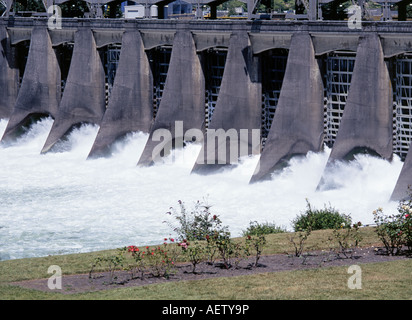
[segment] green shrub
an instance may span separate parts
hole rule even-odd
[[[207,250],[205,246],[198,241],[196,240],[192,242],[190,242],[186,240],[182,241],[184,242],[178,243],[178,244],[182,249],[183,254],[187,257],[192,264],[193,268],[191,272],[196,273],[196,266],[205,259],[207,252]]]
[[[267,234],[283,233],[287,232],[285,228],[277,226],[275,223],[271,223],[267,222],[263,223],[260,223],[256,221],[251,221],[249,227],[241,232],[244,237],[249,236],[257,236]]]
[[[252,253],[255,257],[255,262],[251,265],[257,267],[258,267],[258,262],[262,253],[263,249],[265,246],[267,242],[264,234],[258,234],[256,235],[247,235],[245,242],[245,250],[248,254]]]
[[[109,284],[112,284],[117,277],[115,277],[115,271],[119,269],[119,268],[123,266],[124,259],[123,256],[123,251],[122,249],[118,249],[118,253],[113,255],[97,257],[92,264],[89,273],[89,279],[91,279],[94,277],[92,275],[95,269],[100,267],[109,272]]]
[[[243,246],[235,242],[230,236],[230,232],[226,231],[227,232],[216,232],[211,235],[207,237],[207,241],[212,243],[217,249],[217,251],[223,263],[224,268],[228,269],[233,266],[237,266],[241,257],[242,251],[244,250]]]
[[[349,215],[342,214],[336,209],[330,206],[328,207],[325,205],[323,209],[313,209],[308,200],[306,199],[307,204],[307,208],[305,212],[297,217],[292,221],[293,227],[295,232],[305,230],[310,226],[311,230],[332,229],[342,225],[351,225],[351,219]]]
[[[399,254],[403,245],[404,241],[404,236],[402,232],[402,218],[400,214],[396,215],[396,214],[388,216],[384,215],[382,207],[377,209],[373,211],[374,216],[374,220],[377,225],[376,232],[378,236],[384,245],[389,255],[395,255]]]
[[[173,230],[177,235],[179,241],[188,240],[192,241],[195,240],[206,240],[206,236],[216,233],[227,232],[227,226],[223,226],[219,216],[210,212],[211,206],[206,203],[204,203],[197,201],[192,209],[188,210],[183,202],[178,200],[179,210],[171,207],[169,212],[166,214],[173,216],[177,220],[177,225],[173,225],[170,221],[165,221]]]
[[[294,233],[291,233],[290,240],[290,241],[293,245],[295,251],[294,256],[298,257],[302,257],[304,246],[305,248],[305,243],[307,239],[310,235],[312,231],[312,229],[310,225],[305,229]],[[295,239],[298,238],[298,240]]]
[[[335,226],[333,230],[332,237],[329,238],[329,241],[336,241],[339,249],[335,250],[339,258],[341,255],[346,258],[353,258],[353,254],[355,253],[355,249],[358,248],[359,244],[362,240],[362,237],[358,229],[362,226],[361,222],[357,223],[352,225],[348,224],[339,226]]]

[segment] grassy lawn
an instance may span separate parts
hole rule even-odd
[[[47,293],[10,286],[8,282],[41,278],[48,278],[47,270],[49,266],[55,264],[61,267],[63,274],[87,273],[94,258],[113,251],[109,251],[4,261],[0,262],[0,299],[45,299],[49,300],[72,299],[118,299],[183,300],[187,299],[196,300],[216,300],[239,299],[251,300],[266,299],[292,299],[296,300],[305,299],[327,300],[334,299],[400,299],[405,300],[412,299],[412,260],[406,260],[362,265],[362,289],[349,289],[347,284],[350,276],[347,271],[347,267],[333,267],[308,270],[258,274],[257,275],[189,281],[173,282],[136,287],[107,290],[98,292],[64,295],[60,293]],[[293,247],[290,241],[291,233],[267,235],[268,243],[263,254],[293,252]],[[305,250],[329,250],[328,240],[331,230],[316,231],[309,237]],[[362,246],[381,245],[372,228],[362,228]]]

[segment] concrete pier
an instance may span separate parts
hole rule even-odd
[[[17,137],[22,126],[28,123],[33,119],[45,116],[50,116],[56,118],[61,95],[60,74],[60,69],[47,29],[40,27],[34,27],[31,33],[31,39],[29,53],[25,70],[20,90],[15,103],[14,108],[2,139],[3,143],[11,142]],[[13,76],[10,80],[15,81]]]
[[[261,84],[259,80],[258,61],[252,54],[250,42],[247,33],[235,32],[231,34],[226,62],[218,98],[213,116],[203,143],[203,147],[193,168],[192,173],[206,174],[238,163],[239,157],[260,153],[261,100]],[[258,142],[253,135],[253,130],[258,131]],[[243,135],[240,130],[244,131]],[[220,152],[225,149],[224,153]]]
[[[186,132],[191,129],[196,129],[201,130],[204,123],[205,101],[205,80],[200,59],[197,53],[192,34],[190,32],[182,30],[177,32],[174,37],[173,46],[169,68],[162,99],[156,117],[155,121],[151,129],[148,141],[138,162],[138,166],[146,166],[151,165],[165,156],[174,148],[178,148],[182,147],[186,140],[192,141],[192,136],[185,136]]]
[[[330,160],[349,160],[353,159],[354,152],[359,148],[364,148],[372,151],[381,157],[389,160],[392,158],[393,110],[393,91],[392,86],[379,38],[376,34],[368,34],[360,38],[352,80],[344,113],[337,138],[334,145],[330,156]]]
[[[390,200],[395,201],[405,200],[410,198],[412,194],[412,179],[410,178],[412,175],[412,153],[408,151],[408,154],[405,160],[401,171],[391,196]]]
[[[393,118],[393,90],[388,70],[379,38],[376,34],[366,34],[360,37],[352,79],[345,108],[338,133],[329,158],[322,180],[319,185],[321,189],[333,187],[324,183],[330,169],[336,161],[352,161],[357,153],[365,153],[389,160],[392,160]]]
[[[102,120],[96,139],[89,154],[89,158],[110,155],[110,148],[113,143],[128,133],[140,131],[145,132],[149,132],[153,119],[153,80],[147,55],[144,50],[143,42],[139,31],[133,30],[124,32],[122,39],[122,47],[114,84],[107,109]]]
[[[72,59],[65,89],[54,123],[41,153],[47,152],[76,125],[84,123],[90,123],[100,125],[102,119],[106,108],[105,103],[105,75],[102,62],[97,50],[92,31],[92,29],[81,29],[76,32]]]
[[[273,122],[263,151],[258,165],[251,179],[251,183],[271,178],[272,173],[285,167],[292,156],[305,155],[310,151],[318,152],[322,149],[323,137],[323,86],[321,74],[316,59],[311,37],[306,33],[294,34],[291,40],[290,49],[287,62],[286,69],[278,104]]]
[[[18,93],[19,85],[19,71],[16,59],[16,49],[11,46],[10,38],[5,27],[0,27],[0,88],[2,88],[2,93],[0,96],[0,118],[8,118],[11,116]]]

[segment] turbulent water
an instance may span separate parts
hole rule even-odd
[[[44,119],[36,124],[12,146],[0,146],[0,260],[92,251],[131,245],[158,244],[172,232],[163,221],[171,217],[165,214],[171,206],[178,208],[178,200],[182,200],[190,209],[196,200],[206,199],[212,206],[212,213],[218,214],[233,236],[239,236],[251,221],[268,222],[291,229],[291,221],[305,210],[307,198],[313,207],[319,208],[330,205],[364,224],[373,223],[372,210],[382,206],[386,212],[394,211],[397,204],[388,201],[402,167],[401,161],[396,157],[391,163],[367,156],[360,156],[350,164],[340,165],[330,177],[339,188],[327,191],[316,192],[317,185],[322,175],[330,150],[326,149],[322,154],[309,153],[305,158],[293,159],[288,167],[270,181],[249,185],[249,180],[259,160],[258,156],[246,158],[235,169],[210,176],[201,176],[189,173],[201,148],[196,145],[189,145],[183,150],[176,152],[162,163],[148,168],[136,167],[137,162],[148,138],[148,134],[138,133],[131,134],[116,145],[110,158],[86,160],[98,131],[98,126],[86,125],[72,132],[68,140],[61,144],[58,152],[39,154],[53,123],[53,119]],[[4,132],[7,120],[0,120],[0,137]]]

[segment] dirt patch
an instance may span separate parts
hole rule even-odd
[[[248,275],[271,272],[276,272],[347,265],[390,261],[409,258],[405,256],[389,256],[383,253],[383,249],[372,248],[359,248],[348,258],[331,252],[319,251],[307,253],[300,257],[283,254],[269,255],[260,257],[258,266],[252,266],[254,259],[250,258],[241,260],[237,267],[233,266],[227,270],[220,261],[213,264],[203,262],[196,266],[196,273],[192,273],[192,267],[190,263],[177,265],[175,271],[168,279],[161,277],[155,277],[148,273],[144,274],[143,279],[139,277],[132,279],[130,273],[125,271],[116,271],[111,279],[109,272],[97,273],[93,273],[91,279],[88,274],[62,275],[62,290],[52,290],[48,288],[48,279],[40,279],[15,282],[12,285],[49,292],[60,292],[65,294],[69,294],[102,290],[106,290],[124,287],[142,286],[152,284],[186,280],[195,280],[219,277],[228,277],[244,275]]]

